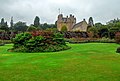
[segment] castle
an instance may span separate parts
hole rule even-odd
[[[85,19],[82,19],[84,20],[78,23],[76,23],[76,17],[75,19],[74,15],[70,14],[69,18],[67,15],[67,17],[63,17],[63,14],[59,14],[58,17],[57,23],[57,27],[58,31],[62,31],[62,27],[66,27],[67,29],[67,31],[77,31],[86,32],[88,27],[88,25]]]

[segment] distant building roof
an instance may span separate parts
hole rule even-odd
[[[81,27],[84,21],[83,21],[81,22],[80,22],[74,25],[72,29],[79,27]]]
[[[83,23],[85,22],[87,24],[86,20],[84,18],[83,21],[80,22],[75,24],[72,29],[80,27],[82,27]]]

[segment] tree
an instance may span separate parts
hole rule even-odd
[[[48,31],[57,32],[57,28],[47,28],[46,31]]]
[[[96,27],[92,27],[88,29],[88,32],[93,34],[93,37],[98,37],[98,31]]]
[[[48,29],[46,28],[50,28],[50,27],[47,23],[45,23],[41,26],[43,30]]]
[[[31,26],[27,28],[27,31],[30,32],[37,30],[37,28],[33,26]]]
[[[13,17],[11,17],[10,26],[12,30],[14,25],[13,22]]]
[[[61,30],[62,32],[66,32],[67,30],[67,28],[65,24],[64,26],[62,26]]]
[[[21,21],[17,22],[14,26],[14,30],[17,31],[25,32],[27,29],[28,28],[25,22],[22,22]]]
[[[94,25],[93,19],[94,18],[90,17],[88,23],[89,27],[93,27]]]
[[[56,24],[51,24],[43,23],[45,24],[41,24],[40,27],[44,30],[51,28],[57,28]]]
[[[1,19],[0,28],[2,30],[9,31],[9,29],[7,24],[8,23],[4,21],[4,18]]]
[[[115,37],[116,43],[120,44],[120,32],[117,32],[115,35]]]
[[[40,18],[37,16],[36,15],[34,22],[34,26],[36,27],[40,27]]]
[[[94,26],[98,28],[102,27],[104,25],[101,23],[95,23],[95,25]]]
[[[98,28],[99,36],[102,37],[108,37],[109,35],[109,30],[107,26],[105,25],[101,26],[103,27]]]
[[[1,21],[1,26],[4,26],[5,25],[4,18],[2,18]]]

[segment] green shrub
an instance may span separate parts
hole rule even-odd
[[[27,31],[30,32],[38,30],[37,29],[37,28],[33,26],[29,26],[31,27],[28,27]]]
[[[115,36],[116,43],[120,44],[120,32],[117,32]]]
[[[2,40],[0,40],[0,46],[4,46],[4,44]]]
[[[62,32],[66,32],[67,30],[67,26],[65,25],[63,26],[62,26],[61,30]]]
[[[119,53],[120,53],[120,47],[118,47],[116,52]]]
[[[12,51],[19,52],[53,52],[65,50],[71,48],[67,46],[64,39],[62,34],[58,33],[44,32],[39,31],[41,32],[36,31],[38,32],[27,33],[23,33],[19,34],[12,40],[14,44],[13,49],[11,49]]]
[[[4,42],[3,40],[4,44],[9,44],[13,42],[10,40],[4,40]]]
[[[115,40],[114,39],[104,38],[100,38],[102,39],[98,38],[100,39],[96,38],[72,38],[70,39],[66,39],[67,42],[72,43],[115,43]]]
[[[17,48],[23,45],[25,45],[28,40],[32,38],[32,35],[30,33],[26,32],[27,33],[16,34],[18,35],[14,38],[13,38],[12,42],[14,43],[14,48]]]

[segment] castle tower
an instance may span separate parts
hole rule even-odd
[[[72,15],[69,16],[71,17],[66,16],[68,17],[63,17],[63,15],[61,14],[58,15],[57,25],[58,31],[61,31],[62,27],[65,26],[67,27],[67,31],[72,31],[73,26],[76,24],[76,18]]]

